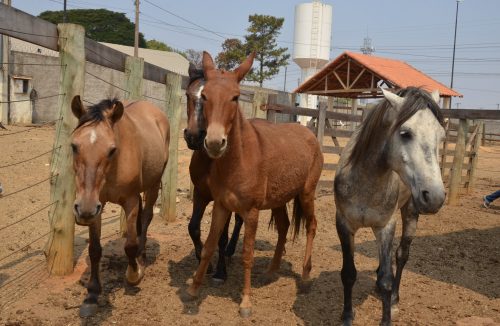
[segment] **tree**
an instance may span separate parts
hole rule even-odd
[[[201,51],[196,50],[192,49],[188,49],[185,51],[186,57],[186,58],[198,68],[202,68],[202,60],[203,52]]]
[[[219,53],[215,59],[217,65],[219,69],[231,70],[237,67],[245,57],[246,53],[246,45],[242,43],[239,39],[233,39],[226,39],[222,45],[223,51]]]
[[[247,50],[256,52],[256,59],[259,63],[258,69],[254,69],[247,75],[247,79],[251,81],[257,81],[261,88],[264,81],[270,79],[278,73],[281,66],[287,66],[290,55],[286,53],[289,49],[277,47],[277,43],[276,39],[279,34],[284,22],[284,18],[278,18],[268,15],[259,15],[257,14],[249,16],[250,27],[246,30],[251,34],[245,36]]]
[[[289,48],[278,48],[276,39],[279,34],[284,22],[284,18],[277,18],[272,15],[249,15],[249,21],[250,25],[247,30],[249,34],[245,35],[245,43],[237,39],[226,39],[222,45],[223,51],[217,55],[216,62],[219,68],[230,70],[238,66],[245,57],[252,51],[256,51],[256,56],[255,60],[259,63],[258,69],[253,69],[247,74],[246,79],[252,81],[256,81],[262,87],[264,81],[270,79],[279,72],[280,67],[287,65],[290,55],[286,53]]]
[[[175,50],[171,47],[163,42],[153,39],[151,40],[146,41],[146,48],[150,49],[163,51],[174,52]]]
[[[127,18],[125,14],[111,11],[104,9],[76,9],[67,11],[67,22],[78,24],[84,26],[86,35],[89,38],[101,42],[106,42],[130,46],[134,46],[134,33],[135,25]],[[63,22],[63,11],[44,11],[38,17],[56,24]],[[139,47],[146,48],[146,41],[143,34],[139,32]]]

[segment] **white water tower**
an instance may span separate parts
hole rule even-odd
[[[295,8],[295,20],[294,39],[293,60],[301,69],[301,78],[300,83],[302,83],[324,66],[330,59],[330,51],[332,24],[332,5],[324,4],[318,0],[314,0],[309,3],[298,4]],[[301,95],[300,106],[312,108],[316,108],[317,100],[317,96]]]

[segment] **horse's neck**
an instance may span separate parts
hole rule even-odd
[[[228,143],[228,147],[226,152],[221,159],[217,160],[218,161],[222,159],[221,163],[224,161],[225,164],[229,163],[232,165],[241,165],[243,159],[248,159],[252,154],[245,155],[244,142],[247,142],[249,139],[249,133],[253,133],[253,129],[250,123],[243,115],[239,106],[234,118],[232,127],[227,139]]]

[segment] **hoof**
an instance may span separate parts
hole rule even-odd
[[[198,295],[193,295],[188,292],[190,290],[188,289],[184,291],[183,290],[180,294],[180,297],[181,301],[185,303],[192,302],[198,299]]]
[[[211,280],[211,282],[212,286],[216,287],[220,287],[221,286],[225,283],[225,279],[216,277],[212,277]]]
[[[399,309],[397,304],[393,304],[391,307],[391,316],[393,319],[398,317],[399,313]]]
[[[343,326],[352,326],[352,325],[354,318],[355,314],[354,311],[352,312],[347,314],[343,312],[341,317],[342,323]]]
[[[132,267],[128,265],[126,273],[126,280],[129,285],[134,286],[138,285],[141,281],[144,275],[144,267],[139,264],[138,265],[137,271],[134,271]]]
[[[252,308],[250,307],[240,307],[239,309],[239,313],[242,318],[247,318],[251,316],[252,314]]]
[[[83,318],[94,316],[97,313],[98,307],[96,303],[84,303],[80,306],[79,315],[82,319]]]
[[[299,287],[299,292],[303,294],[308,293],[309,293],[312,287],[313,281],[310,279],[306,279],[308,280],[301,280],[298,287]]]

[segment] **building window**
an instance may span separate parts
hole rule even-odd
[[[13,77],[13,92],[19,94],[28,94],[29,92],[30,79],[28,78]]]

